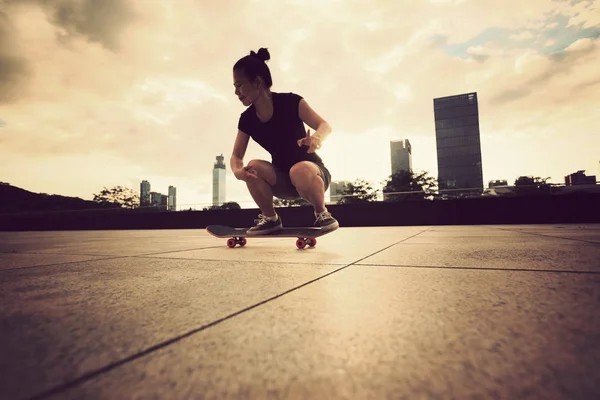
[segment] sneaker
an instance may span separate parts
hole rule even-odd
[[[339,225],[338,221],[334,218],[332,216],[328,211],[321,212],[323,213],[316,214],[316,220],[314,224],[315,227],[318,227],[325,231],[338,229]]]
[[[246,231],[249,236],[254,235],[261,235],[270,233],[278,230],[282,228],[282,222],[279,214],[277,220],[273,221],[263,214],[259,214],[259,219],[254,220],[255,225]]]

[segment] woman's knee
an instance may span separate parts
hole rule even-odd
[[[293,165],[289,172],[290,178],[295,187],[301,189],[299,190],[305,189],[311,186],[314,179],[318,179],[322,181],[321,172],[319,167],[315,163],[308,161],[303,161],[297,163]]]
[[[257,173],[258,177],[263,180],[270,184],[271,186],[275,185],[277,178],[274,166],[270,162],[263,160],[253,159],[248,162],[247,166],[254,169]]]

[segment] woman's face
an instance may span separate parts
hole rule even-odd
[[[259,79],[256,79],[255,82],[250,82],[243,72],[239,71],[234,71],[233,77],[235,90],[235,94],[244,106],[248,106],[252,104],[258,98],[259,94]]]

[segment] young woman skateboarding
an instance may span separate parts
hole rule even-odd
[[[339,228],[339,224],[326,209],[324,195],[329,185],[331,176],[320,157],[314,151],[320,149],[323,141],[331,133],[331,127],[307,103],[301,96],[293,93],[279,93],[271,91],[272,81],[270,71],[266,63],[270,58],[267,48],[261,48],[257,53],[253,51],[236,62],[233,68],[233,78],[236,95],[247,109],[241,114],[238,124],[238,131],[230,162],[231,168],[236,178],[245,182],[251,195],[261,211],[255,225],[248,230],[248,235],[261,235],[281,229],[282,221],[274,209],[273,198],[294,199],[301,197],[309,202],[313,206],[316,219],[313,225],[328,230]],[[244,158],[250,137],[272,155],[271,162],[263,160],[251,160],[244,166]],[[304,131],[304,122],[315,131],[312,135],[310,130]]]

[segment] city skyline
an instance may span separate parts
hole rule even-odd
[[[518,15],[495,1],[424,1],[404,4],[390,1],[356,2],[262,2],[215,8],[183,0],[176,5],[152,3],[137,0],[112,2],[110,11],[100,4],[92,16],[85,8],[61,9],[74,18],[57,19],[59,10],[47,2],[8,3],[0,27],[5,36],[0,53],[0,62],[6,61],[0,75],[0,180],[28,190],[90,199],[105,186],[124,186],[136,189],[144,179],[159,187],[177,186],[178,206],[212,204],[211,163],[215,154],[224,154],[227,168],[239,116],[244,109],[233,94],[231,71],[234,61],[260,47],[270,48],[274,91],[300,93],[332,126],[333,132],[319,152],[335,181],[364,179],[377,185],[390,175],[389,142],[396,139],[410,139],[413,170],[438,175],[433,99],[471,92],[478,92],[484,182],[506,179],[511,185],[518,176],[551,177],[551,182],[562,183],[565,176],[580,170],[600,177],[599,93],[600,16],[597,1],[522,1]],[[248,207],[254,205],[244,183],[227,173],[227,199]],[[271,158],[252,141],[245,159]],[[258,17],[264,24],[251,23]]]

